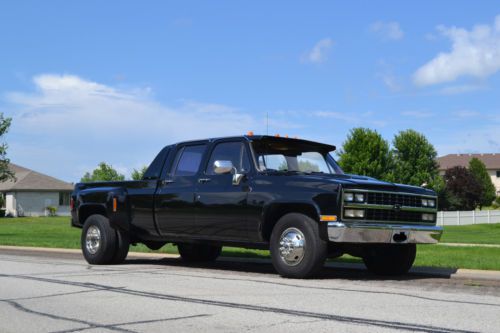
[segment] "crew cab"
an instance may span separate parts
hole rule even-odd
[[[436,225],[437,201],[435,192],[425,188],[391,183],[364,176],[345,174],[331,155],[336,146],[300,139],[259,135],[248,135],[183,142],[167,146],[161,150],[139,181],[76,183],[71,200],[72,226],[82,228],[81,245],[85,259],[91,264],[118,264],[125,260],[131,244],[142,243],[152,249],[158,249],[168,243],[177,245],[181,258],[187,261],[213,261],[220,255],[222,246],[228,246],[270,250],[273,265],[278,273],[285,277],[298,278],[310,277],[321,269],[326,259],[348,254],[362,258],[368,269],[377,274],[404,274],[412,267],[416,254],[416,244],[430,244],[439,242],[443,229]]]

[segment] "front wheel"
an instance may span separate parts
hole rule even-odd
[[[369,271],[379,275],[401,275],[407,273],[413,265],[416,255],[416,244],[376,244],[368,247],[364,250],[363,260]]]
[[[323,266],[326,258],[328,246],[326,241],[322,240],[319,235],[318,223],[314,220],[306,215],[295,213],[290,213],[282,217],[273,228],[270,241],[270,248],[273,266],[281,276],[289,278],[305,278],[310,277],[317,273]]]

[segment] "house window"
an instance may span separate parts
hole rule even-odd
[[[499,178],[500,178],[500,170],[497,170],[496,173],[496,177]]]
[[[59,192],[59,206],[69,206],[70,204],[70,193],[68,192]]]

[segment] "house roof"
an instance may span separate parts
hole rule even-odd
[[[10,163],[8,168],[15,173],[16,181],[10,180],[0,183],[0,192],[15,191],[73,191],[74,185],[44,174]]]
[[[475,157],[482,161],[485,165],[487,169],[495,169],[500,170],[500,153],[492,153],[486,154],[450,154],[437,158],[440,170],[445,170],[455,166],[459,166],[468,167],[470,160]]]

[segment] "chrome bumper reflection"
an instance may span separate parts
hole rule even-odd
[[[435,226],[397,225],[379,224],[368,224],[333,222],[328,222],[328,234],[329,240],[333,242],[354,243],[406,243],[429,244],[438,243],[441,237],[443,231],[443,227]]]

